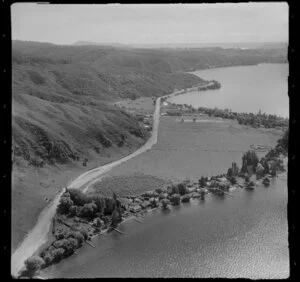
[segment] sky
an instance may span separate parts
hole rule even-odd
[[[184,44],[220,42],[226,43],[235,42],[276,42],[283,41],[288,42],[288,4],[284,2],[264,2],[255,3],[200,4],[141,4],[73,5],[61,5],[26,3],[16,3],[11,6],[12,34],[12,39],[31,41],[48,42],[59,44],[72,44],[78,41],[89,41],[101,43],[148,44],[173,44],[177,43]]]

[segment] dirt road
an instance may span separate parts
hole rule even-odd
[[[11,260],[11,274],[16,277],[20,271],[24,266],[24,261],[36,252],[42,244],[46,243],[49,230],[51,225],[51,221],[56,212],[56,208],[59,202],[60,197],[64,191],[63,189],[46,208],[41,213],[34,228],[31,230],[13,254]],[[84,193],[93,183],[100,180],[103,175],[114,167],[150,149],[153,145],[157,143],[158,128],[160,113],[160,103],[161,97],[156,100],[155,111],[153,117],[153,130],[150,139],[140,148],[131,154],[121,159],[103,166],[93,169],[82,174],[67,185],[68,188],[73,188],[82,189]]]
[[[12,255],[11,260],[11,274],[16,277],[20,271],[24,266],[24,261],[31,256],[38,250],[40,246],[46,243],[52,219],[55,214],[57,205],[58,205],[60,197],[64,191],[63,189],[54,199],[41,213],[34,228],[30,231],[19,246]],[[170,97],[178,93],[180,91],[156,99],[156,105],[153,117],[153,128],[151,137],[143,146],[131,154],[121,159],[103,166],[87,171],[68,183],[66,187],[81,189],[84,193],[94,183],[100,180],[103,175],[114,167],[135,157],[146,151],[151,149],[153,145],[157,143],[160,112],[160,104],[161,98],[168,96]],[[203,87],[212,84],[210,83],[202,86]]]

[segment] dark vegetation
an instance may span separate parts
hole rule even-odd
[[[284,118],[280,116],[269,114],[263,113],[262,114],[260,110],[258,114],[250,113],[241,113],[233,112],[229,109],[208,108],[204,107],[195,108],[191,105],[185,104],[178,104],[172,103],[169,105],[175,109],[172,111],[167,111],[168,115],[181,115],[184,113],[201,113],[209,115],[207,116],[218,117],[228,119],[237,120],[239,124],[247,125],[256,128],[262,127],[265,128],[277,128],[275,127],[287,128],[289,124],[289,118]]]
[[[97,232],[100,232],[100,230],[109,226],[114,227],[122,220],[122,214],[124,210],[115,193],[112,197],[103,197],[96,195],[87,195],[76,189],[68,189],[62,196],[59,204],[57,208],[57,214],[53,224],[53,233],[55,240],[45,249],[41,252],[40,257],[44,260],[43,267],[45,267],[58,262],[62,259],[71,255],[87,240],[90,240],[91,236],[90,229],[90,222]],[[68,220],[73,218],[73,221]]]

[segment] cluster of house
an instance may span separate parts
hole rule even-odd
[[[153,115],[151,114],[145,114],[139,113],[135,113],[134,116],[139,122],[140,126],[150,131],[152,130],[153,122]]]

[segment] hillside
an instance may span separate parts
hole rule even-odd
[[[107,64],[100,54],[106,50],[98,50],[93,56],[99,55],[99,60],[91,63],[87,59],[91,53],[90,47],[61,48],[52,44],[42,43],[13,42],[12,61],[12,147],[13,151],[12,200],[12,247],[15,248],[27,231],[32,227],[40,211],[54,195],[59,187],[66,185],[69,180],[80,172],[111,161],[128,154],[145,143],[149,133],[140,127],[137,121],[125,112],[114,106],[112,102],[126,97],[133,98],[140,96],[157,96],[172,92],[175,87],[180,88],[191,86],[203,81],[197,77],[190,74],[170,74],[164,73],[158,74],[146,69],[140,70],[130,67],[130,63],[123,67]]]
[[[159,96],[171,93],[175,88],[179,89],[191,87],[204,81],[193,74],[183,72],[217,66],[255,64],[265,62],[286,62],[286,50],[282,49],[247,50],[212,48],[183,50],[185,49],[138,49],[116,48],[108,46],[61,46],[47,43],[12,41],[12,145],[13,149],[12,206],[12,247],[15,248],[27,231],[33,226],[38,214],[47,203],[47,199],[52,198],[61,186],[66,185],[68,181],[82,171],[111,161],[130,153],[145,143],[148,135],[131,116],[113,106],[113,102],[126,98],[136,98],[142,96]]]

